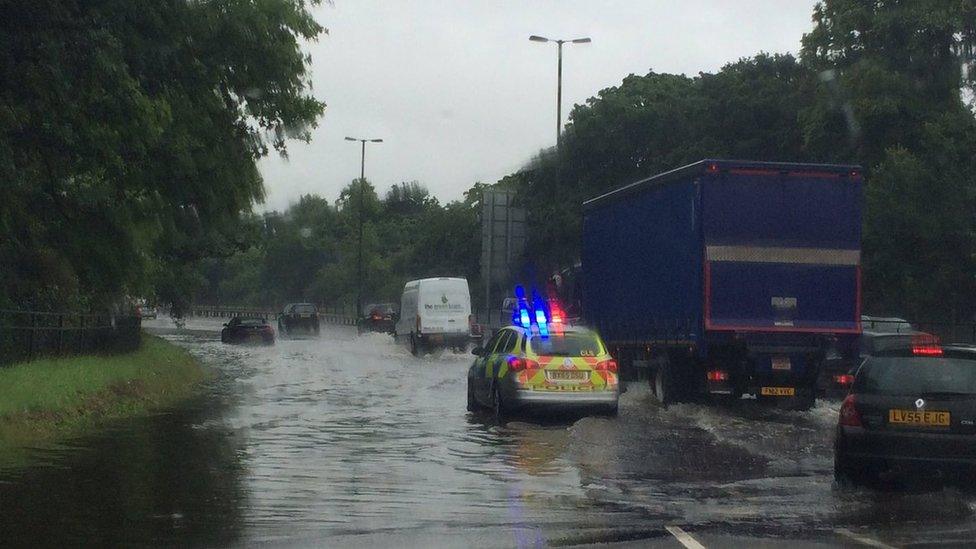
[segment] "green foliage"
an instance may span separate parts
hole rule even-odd
[[[242,212],[264,195],[255,160],[274,149],[284,154],[286,137],[305,139],[324,105],[308,95],[308,58],[299,51],[299,41],[313,39],[324,30],[311,17],[306,0],[232,1],[134,0],[24,0],[4,2],[0,37],[0,177],[8,191],[0,205],[0,226],[6,237],[0,245],[0,263],[6,267],[0,286],[0,301],[25,306],[64,308],[66,301],[106,303],[122,295],[146,292],[162,274],[161,289],[173,299],[185,296],[189,274],[166,272],[185,270],[202,257],[223,252]]]
[[[355,305],[360,279],[364,286],[364,301],[397,301],[406,280],[427,276],[465,276],[474,283],[478,277],[480,250],[480,228],[477,215],[480,192],[486,185],[478,184],[460,201],[441,206],[420,183],[412,182],[392,186],[380,201],[371,183],[357,179],[344,188],[334,207],[318,196],[305,196],[283,213],[266,214],[263,221],[267,230],[254,235],[250,246],[228,257],[208,260],[202,274],[207,280],[197,298],[211,303],[277,306],[296,300],[306,300],[329,306],[350,308]],[[359,211],[363,211],[363,277],[357,272],[359,247]]]
[[[64,437],[83,435],[87,430],[108,420],[141,415],[157,408],[174,405],[193,395],[199,382],[205,378],[204,369],[184,350],[157,337],[145,335],[139,351],[117,356],[87,356],[37,360],[0,369],[0,464],[16,456],[15,451],[21,447],[37,447]]]
[[[808,73],[791,55],[762,55],[727,65],[721,72],[690,77],[650,72],[647,76],[628,76],[620,86],[602,90],[597,96],[574,108],[560,150],[545,151],[527,168],[513,175],[509,181],[529,210],[530,236],[528,254],[544,272],[577,260],[582,201],[624,184],[711,156],[765,160],[804,160],[799,114],[804,102],[802,85]]]

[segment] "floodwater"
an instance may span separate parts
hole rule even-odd
[[[664,527],[674,525],[718,545],[744,543],[742,539],[832,544],[853,543],[840,530],[892,545],[966,543],[976,539],[976,497],[949,489],[909,494],[837,489],[832,482],[832,439],[838,404],[822,403],[807,413],[765,409],[747,401],[721,409],[689,403],[660,409],[644,386],[632,386],[622,398],[619,417],[517,418],[503,424],[465,411],[465,376],[471,357],[447,353],[416,358],[383,334],[357,336],[353,328],[327,327],[319,339],[281,339],[271,348],[220,345],[217,322],[196,321],[180,332],[168,329],[166,337],[186,347],[216,373],[203,395],[182,407],[151,417],[117,423],[98,435],[36,452],[37,466],[0,472],[0,544],[45,544],[241,546],[254,544],[300,546],[536,546],[612,542],[679,546]],[[150,326],[171,326],[167,318]]]

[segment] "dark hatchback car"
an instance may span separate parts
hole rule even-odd
[[[359,333],[376,332],[389,333],[393,333],[396,321],[395,304],[391,303],[381,303],[377,304],[369,304],[363,309],[364,313],[363,317],[359,319],[357,324]]]
[[[835,442],[834,470],[837,481],[863,484],[886,480],[940,480],[950,482],[970,482],[976,478],[976,354],[971,348],[938,345],[930,335],[900,349],[888,349],[866,359],[858,370],[850,393],[841,406]]]
[[[221,332],[221,343],[250,343],[270,345],[274,344],[275,340],[275,334],[273,329],[266,319],[235,317],[225,324]]]
[[[293,303],[285,306],[282,312],[278,314],[277,320],[279,333],[283,336],[304,335],[314,335],[318,336],[320,332],[320,321],[317,307],[311,303]]]

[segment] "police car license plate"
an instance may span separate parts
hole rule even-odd
[[[550,381],[587,381],[589,378],[589,372],[578,370],[546,370],[546,379]]]
[[[923,411],[896,409],[889,409],[889,424],[920,426],[943,427],[949,427],[951,418],[950,412],[944,411]]]
[[[311,314],[309,313],[302,313],[301,315],[300,313],[300,318],[311,318]]]
[[[761,387],[760,394],[764,396],[795,396],[795,388],[791,387]]]

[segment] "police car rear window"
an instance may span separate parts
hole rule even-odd
[[[584,334],[568,333],[560,335],[553,334],[548,337],[543,337],[537,334],[532,335],[529,341],[529,345],[535,354],[541,356],[564,356],[568,357],[593,356],[599,355],[602,347],[594,334]]]
[[[298,313],[302,314],[315,312],[315,309],[314,305],[308,304],[299,304],[294,306],[293,311],[294,313]]]
[[[883,395],[912,395],[919,396],[926,393],[962,393],[976,395],[976,361],[956,358],[908,357],[874,357],[867,360],[858,373],[853,389],[855,393]]]

